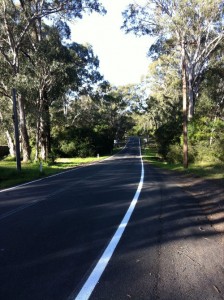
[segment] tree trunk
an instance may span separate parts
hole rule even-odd
[[[8,130],[6,130],[5,135],[6,133],[7,144],[8,144],[10,156],[14,158],[15,156],[16,158],[15,146],[14,141],[10,134]]]
[[[50,119],[49,106],[47,97],[47,93],[44,91],[42,94],[42,98],[40,99],[41,103],[40,105],[41,107],[40,127],[40,139],[41,157],[45,162],[48,157],[51,150],[50,135]]]
[[[194,114],[194,94],[192,82],[193,82],[193,78],[192,69],[190,68],[188,68],[188,98],[189,102],[188,100],[188,120],[191,120],[193,118]],[[186,73],[186,68],[185,71]]]
[[[19,124],[22,142],[22,146],[23,160],[24,162],[28,162],[30,159],[31,149],[29,143],[29,138],[27,130],[26,121],[25,111],[23,99],[21,95],[20,94],[17,98],[18,102],[19,120]],[[19,132],[16,133],[16,128],[18,125],[17,114],[16,95],[16,91],[13,87],[12,92],[13,90],[13,100],[14,120],[15,133],[16,147],[17,165],[17,169],[21,170],[20,159],[19,139]]]
[[[21,172],[21,162],[20,149],[19,132],[19,124],[18,119],[17,106],[16,93],[16,89],[14,88],[12,88],[13,107],[13,116],[14,126],[15,142],[16,158],[17,172]]]
[[[211,147],[213,142],[214,137],[215,125],[217,118],[217,116],[215,116],[214,119],[213,124],[210,135],[210,140],[209,143]]]
[[[16,157],[16,152],[15,143],[11,135],[10,134],[9,130],[5,130],[5,134],[7,142],[8,148],[9,148],[9,152],[12,158],[13,156],[13,158]],[[3,122],[3,116],[0,110],[0,121]]]
[[[20,94],[20,96],[18,98],[19,116],[20,120],[20,127],[22,143],[22,147],[23,159],[24,162],[28,162],[30,159],[31,149],[29,143],[29,138],[26,124],[26,120],[24,104],[23,99]]]
[[[187,122],[188,118],[187,113],[187,87],[186,68],[186,59],[185,46],[185,42],[183,39],[182,46],[182,83],[183,101],[183,162],[184,168],[188,168],[188,141]]]
[[[36,137],[35,152],[35,159],[33,160],[38,161],[39,159],[39,152],[40,136],[40,122],[39,113],[38,111],[38,115],[36,123]]]

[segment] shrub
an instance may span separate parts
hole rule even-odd
[[[175,121],[169,122],[165,124],[164,124],[157,129],[155,133],[155,136],[158,147],[158,153],[165,159],[167,159],[167,155],[169,151],[171,145],[179,144],[180,142],[180,138],[182,130],[182,126],[180,121],[176,120]]]
[[[169,147],[169,150],[167,154],[167,161],[171,163],[181,163],[183,160],[183,152],[182,147],[178,144],[174,144]]]
[[[86,139],[79,144],[77,148],[77,152],[78,156],[83,158],[88,157],[94,156],[96,155],[95,151],[96,153],[94,145],[93,146],[87,137]]]
[[[171,163],[177,164],[178,163],[183,163],[183,147],[179,144],[174,144],[169,147],[169,150],[167,154],[167,161]],[[195,162],[197,155],[194,148],[190,145],[188,145],[188,162],[191,163]]]
[[[60,140],[59,147],[60,154],[61,154],[66,157],[74,157],[78,155],[77,146],[77,145],[75,141],[71,141],[63,140],[61,142]]]

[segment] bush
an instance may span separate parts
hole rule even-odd
[[[220,162],[224,162],[224,141],[220,140],[221,141],[217,141],[213,142],[210,146],[209,142],[205,141],[201,141],[196,144],[195,147],[195,148],[197,152],[197,161],[200,162],[204,161],[209,162],[213,162],[215,163]]]
[[[100,125],[93,128],[79,128],[71,127],[65,128],[62,132],[58,132],[53,135],[52,150],[60,157],[78,157],[76,156],[82,157],[95,156],[98,154],[101,156],[111,153],[113,148],[114,135],[112,130],[106,126]]]
[[[95,151],[96,153],[94,145],[93,146],[87,137],[86,139],[79,144],[77,148],[77,154],[78,156],[83,158],[88,157],[94,156],[96,155]]]
[[[217,147],[218,148],[215,154],[216,157],[223,163],[224,163],[224,140],[220,140]]]
[[[75,141],[71,141],[63,140],[59,142],[59,149],[58,149],[61,155],[67,157],[74,157],[78,155],[77,146],[76,142]]]
[[[170,163],[181,163],[183,160],[183,151],[182,147],[178,144],[174,144],[176,145],[171,145],[169,148],[169,150],[167,154],[167,161]]]
[[[207,117],[200,117],[196,118],[189,123],[188,128],[189,143],[194,147],[195,159],[199,162],[205,161],[208,162],[224,162],[224,124],[223,120],[218,119],[212,120]]]
[[[167,161],[171,163],[177,164],[178,163],[183,163],[183,147],[179,144],[174,144],[169,147],[169,150],[167,154]],[[197,155],[194,148],[190,145],[188,145],[188,162],[191,163],[195,162]]]
[[[167,155],[170,150],[170,146],[172,145],[179,144],[180,142],[180,138],[182,131],[182,127],[181,123],[177,120],[161,125],[157,130],[156,129],[155,136],[158,147],[158,153],[165,159],[167,159]]]

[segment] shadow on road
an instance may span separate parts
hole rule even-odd
[[[117,250],[114,260],[110,263],[97,288],[92,295],[91,300],[104,299],[161,299],[168,300],[223,299],[224,291],[224,260],[223,233],[218,232],[213,228],[224,223],[222,207],[214,207],[207,201],[200,201],[200,190],[195,180],[189,183],[192,192],[186,191],[186,187],[177,186],[180,182],[180,178],[173,176],[171,172],[164,172],[149,165],[145,165],[145,181],[139,202],[122,240]],[[214,214],[221,215],[211,222],[205,214],[212,209]],[[212,196],[224,198],[222,193],[218,190]],[[119,292],[112,287],[118,286]],[[193,197],[193,189],[195,194]]]

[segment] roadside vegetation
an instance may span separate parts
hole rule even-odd
[[[72,158],[60,158],[56,159],[54,163],[42,163],[41,166],[39,162],[33,163],[23,163],[21,173],[20,171],[19,175],[16,169],[16,164],[15,160],[7,158],[0,161],[0,189],[2,189],[15,186],[26,182],[45,177],[61,172],[68,170],[68,169],[95,162],[107,158],[107,155],[102,157]]]
[[[224,152],[224,47],[223,18],[224,4],[222,0],[206,1],[192,0],[148,0],[143,4],[130,4],[123,13],[123,30],[127,33],[132,32],[138,35],[147,35],[154,38],[154,43],[149,48],[148,54],[151,58],[147,76],[140,83],[117,87],[110,84],[99,72],[99,60],[91,45],[82,45],[70,40],[70,30],[67,21],[81,18],[86,13],[96,12],[102,14],[107,13],[98,0],[72,1],[42,1],[37,6],[35,1],[17,1],[3,0],[0,9],[0,131],[0,158],[8,154],[14,161],[17,148],[22,160],[22,170],[20,174],[15,171],[15,162],[4,160],[0,162],[1,184],[13,178],[12,184],[41,177],[76,165],[78,162],[73,159],[111,155],[117,146],[116,142],[122,140],[129,135],[143,136],[147,142],[152,138],[156,145],[156,149],[149,143],[145,150],[146,157],[158,165],[177,170],[183,170],[183,151],[185,155],[184,167],[190,171],[206,177],[223,178]],[[13,136],[18,112],[18,130],[17,139]],[[39,173],[39,161],[43,162],[43,172]],[[69,159],[66,163],[59,159]],[[51,22],[44,22],[50,17]]]
[[[186,170],[181,162],[177,162],[175,163],[164,159],[158,152],[158,147],[153,139],[148,142],[143,144],[142,153],[144,161],[148,162],[158,167],[173,171],[183,172],[186,174],[196,175],[205,179],[216,180],[219,184],[224,185],[224,165],[217,162],[205,161],[199,161],[190,163],[188,169]]]
[[[130,4],[124,14],[124,23],[123,27],[126,32],[132,32],[138,35],[147,35],[156,39],[149,49],[148,55],[153,59],[148,68],[148,74],[141,86],[139,96],[144,104],[135,116],[135,132],[144,137],[148,141],[152,136],[156,146],[156,155],[150,144],[147,156],[157,164],[176,169],[182,169],[182,165],[189,171],[208,177],[216,178],[223,178],[224,152],[224,51],[223,16],[224,5],[222,0],[208,1],[181,0],[177,1],[167,0],[148,0],[143,4]]]

